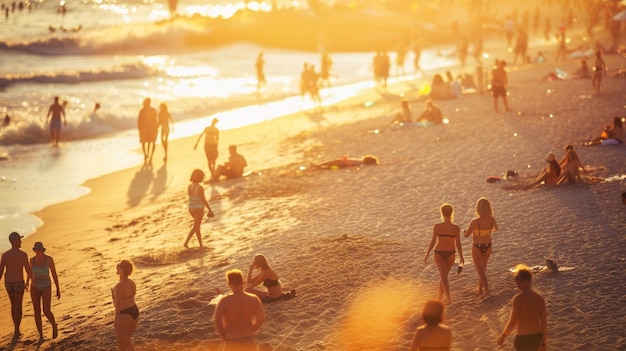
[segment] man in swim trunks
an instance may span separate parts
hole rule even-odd
[[[502,98],[506,113],[510,111],[507,100],[507,94],[506,87],[508,84],[508,79],[507,74],[504,68],[506,66],[506,62],[502,60],[497,62],[496,67],[492,71],[492,82],[491,80],[493,99],[494,109],[496,113],[499,112],[498,107],[498,97],[501,96]]]
[[[144,163],[151,163],[154,151],[155,151],[155,145],[158,132],[158,126],[157,111],[151,105],[151,98],[146,98],[143,102],[143,107],[140,111],[138,117],[138,127],[140,142],[141,143],[144,156]]]
[[[15,330],[13,336],[13,340],[17,340],[21,335],[19,328],[21,323],[22,315],[22,304],[24,292],[27,289],[24,281],[23,272],[26,271],[28,281],[32,276],[26,252],[20,250],[22,236],[16,232],[12,232],[9,236],[9,240],[13,248],[2,254],[0,262],[0,278],[1,280],[6,267],[5,282],[5,287],[10,299],[12,318]]]
[[[195,151],[202,136],[205,135],[205,141],[204,148],[206,156],[208,163],[208,167],[211,174],[211,178],[213,177],[215,170],[216,160],[218,156],[218,151],[219,131],[216,125],[219,121],[215,117],[212,121],[211,126],[205,128],[198,138],[194,146]]]
[[[226,277],[232,293],[223,297],[218,303],[215,310],[214,319],[214,323],[217,331],[224,342],[224,351],[237,350],[239,351],[256,350],[256,342],[254,336],[263,324],[265,320],[265,315],[264,308],[260,299],[255,295],[244,291],[244,279],[241,270],[232,270],[227,272]]]
[[[66,125],[66,119],[65,110],[63,106],[59,102],[59,97],[55,95],[54,99],[54,103],[49,107],[48,113],[46,119],[46,123],[48,122],[48,118],[52,115],[50,122],[50,131],[54,146],[58,146],[59,136],[60,138],[61,122],[61,116],[63,116],[63,124]]]
[[[517,351],[543,351],[547,350],[547,312],[544,298],[534,291],[531,286],[532,274],[528,269],[520,269],[515,276],[515,281],[520,293],[515,296],[512,301],[513,308],[509,322],[498,339],[497,344],[501,346],[509,333],[516,328],[517,332],[514,343],[514,346]]]

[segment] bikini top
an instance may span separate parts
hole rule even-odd
[[[491,224],[489,228],[484,230],[480,228],[480,224],[478,219],[476,219],[476,224],[478,228],[475,228],[474,231],[474,236],[487,236],[491,235],[492,230],[493,226],[493,217],[491,220]]]
[[[193,195],[189,195],[189,208],[203,208],[204,206],[199,195],[198,196],[198,191],[200,187],[199,184],[193,184],[194,186]]]
[[[445,234],[437,234],[438,237],[450,237],[454,238],[456,237],[455,235]]]
[[[46,284],[50,282],[50,279],[49,274],[50,270],[46,262],[46,258],[44,256],[44,264],[40,266],[34,265],[33,264],[32,271],[35,283],[38,284]]]
[[[263,283],[264,286],[269,288],[272,287],[277,286],[279,285],[279,281],[278,278],[274,280],[270,279],[265,279]]]

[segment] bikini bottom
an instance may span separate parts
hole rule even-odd
[[[491,248],[492,244],[490,243],[486,243],[484,244],[474,244],[474,246],[480,250],[483,254],[485,253]]]
[[[139,315],[139,311],[137,306],[135,305],[133,305],[133,306],[120,311],[119,315],[124,314],[130,315],[135,321],[137,319]]]
[[[450,256],[455,254],[455,251],[453,250],[451,251],[435,251],[435,253],[440,255],[444,260],[447,260]]]

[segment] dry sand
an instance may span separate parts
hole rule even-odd
[[[582,147],[581,143],[597,134],[615,115],[624,116],[626,89],[624,78],[607,78],[601,96],[593,96],[590,80],[540,82],[536,80],[555,66],[551,64],[509,69],[511,113],[493,113],[490,94],[474,94],[439,103],[450,124],[430,127],[391,128],[386,125],[398,110],[401,94],[410,99],[415,114],[423,107],[416,100],[416,82],[400,83],[384,93],[369,92],[318,113],[303,112],[261,124],[221,133],[220,162],[224,161],[228,144],[237,144],[255,173],[245,178],[204,185],[216,217],[202,224],[205,249],[184,250],[182,244],[192,222],[186,208],[186,184],[193,168],[207,168],[203,152],[191,150],[195,137],[171,142],[169,162],[155,161],[153,168],[137,167],[86,182],[91,194],[38,212],[45,224],[22,244],[30,256],[33,242],[42,240],[57,263],[63,296],[51,306],[59,323],[60,337],[37,347],[31,300],[26,294],[22,340],[8,347],[12,330],[6,297],[0,300],[0,350],[113,350],[115,346],[110,288],[116,283],[115,264],[125,257],[136,263],[137,302],[142,315],[134,339],[138,350],[217,350],[220,344],[211,320],[213,306],[198,307],[188,299],[211,300],[216,289],[227,290],[223,273],[232,268],[246,269],[256,253],[267,255],[285,287],[298,289],[297,299],[266,305],[267,321],[257,336],[262,350],[407,350],[426,300],[435,298],[438,274],[432,258],[427,265],[422,262],[441,203],[450,202],[455,208],[455,222],[463,228],[472,220],[475,200],[484,195],[491,201],[500,227],[493,237],[494,248],[488,271],[493,297],[485,301],[474,292],[478,280],[471,261],[469,238],[462,241],[467,264],[462,275],[450,274],[452,303],[447,310],[447,322],[453,330],[453,350],[497,350],[495,341],[508,318],[515,287],[508,269],[516,264],[541,265],[546,255],[555,258],[560,265],[577,267],[571,272],[535,274],[534,286],[547,300],[550,350],[625,350],[626,304],[624,298],[626,259],[626,209],[619,197],[626,188],[624,181],[592,182],[591,177],[608,177],[626,174],[626,147]],[[544,155],[552,149],[560,159],[565,144],[573,142],[583,163],[593,169],[583,184],[522,190],[518,186],[542,169]],[[308,164],[344,155],[357,157],[369,153],[380,157],[380,166],[334,171],[311,171]],[[510,169],[520,172],[520,179],[490,184],[485,179]],[[606,56],[610,72],[626,68],[624,57]],[[558,66],[572,72],[578,65],[574,59]],[[44,319],[45,335],[52,334]],[[512,336],[504,349],[512,349]],[[163,156],[159,147],[155,159]],[[376,102],[367,108],[365,101]]]

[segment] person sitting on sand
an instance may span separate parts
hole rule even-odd
[[[624,134],[622,118],[616,116],[613,121],[613,125],[606,125],[600,136],[597,137],[590,141],[585,143],[585,145],[598,145],[600,144],[604,146],[624,144]]]
[[[229,145],[229,152],[230,154],[228,162],[224,164],[217,167],[211,181],[218,181],[222,175],[229,179],[238,178],[243,176],[244,168],[248,165],[245,159],[242,155],[237,153],[237,147],[234,145]]]
[[[286,299],[295,297],[297,291],[293,290],[287,293],[283,293],[281,284],[275,271],[271,268],[264,255],[258,254],[255,257],[249,268],[246,281],[247,286],[246,286],[245,291],[256,295],[264,302],[270,302],[282,299]],[[267,291],[255,289],[254,288],[262,284],[267,288]],[[259,270],[256,275],[252,276],[255,271]]]
[[[410,351],[427,350],[449,351],[451,349],[452,339],[451,331],[449,327],[442,323],[444,318],[444,306],[440,301],[430,301],[426,302],[422,316],[422,319],[426,324],[417,328],[412,343],[410,347]]]
[[[555,184],[559,178],[561,174],[561,168],[556,159],[554,153],[550,152],[546,155],[545,159],[548,164],[540,173],[535,179],[530,186],[534,186],[543,183],[548,184]]]
[[[214,324],[217,331],[224,343],[224,350],[239,350],[243,351],[252,350],[256,350],[255,334],[265,322],[265,313],[263,305],[258,296],[244,291],[244,281],[242,272],[239,270],[231,270],[226,273],[227,280],[232,293],[221,298],[216,307],[214,315]]]
[[[443,117],[441,109],[435,105],[431,99],[427,99],[425,102],[425,107],[422,113],[417,120],[419,122],[430,122],[434,123],[439,124],[443,123]]]
[[[492,232],[498,230],[498,226],[493,214],[492,208],[490,203],[486,198],[482,197],[476,201],[475,213],[479,217],[472,219],[463,236],[466,238],[472,235],[472,249],[471,253],[479,279],[478,288],[477,290],[479,294],[485,293],[486,298],[491,296],[486,273],[487,264],[492,252]]]
[[[365,155],[360,159],[348,158],[347,156],[343,156],[338,159],[325,162],[318,164],[314,164],[311,166],[321,169],[331,169],[333,170],[343,168],[351,167],[355,167],[363,165],[378,165],[379,161],[377,157],[370,155]]]
[[[391,123],[391,124],[404,126],[405,125],[410,125],[412,122],[412,116],[408,101],[404,98],[401,103],[402,111],[401,113],[397,113]]]
[[[431,91],[429,97],[435,100],[444,100],[451,99],[454,97],[449,83],[445,82],[440,74],[436,74],[433,79],[431,85]]]
[[[512,300],[512,311],[509,321],[500,336],[497,340],[497,344],[501,346],[508,335],[515,329],[517,329],[514,346],[517,351],[543,351],[547,350],[547,313],[546,304],[544,298],[532,289],[532,273],[527,269],[520,269],[515,275],[515,280],[517,287],[520,291]]]
[[[427,263],[428,256],[433,247],[435,248],[434,260],[437,266],[440,276],[440,281],[438,291],[438,298],[441,302],[444,293],[446,297],[448,305],[451,302],[448,279],[448,274],[455,261],[455,246],[458,250],[460,259],[460,264],[463,265],[464,261],[460,237],[460,230],[459,226],[452,223],[453,215],[453,207],[449,204],[443,204],[440,209],[443,222],[435,224],[433,228],[432,238],[423,261]]]
[[[566,154],[563,158],[559,163],[562,170],[562,172],[556,184],[559,185],[566,181],[570,184],[573,184],[581,180],[579,168],[586,172],[577,154],[574,150],[574,148],[571,144],[567,144],[565,150]]]

